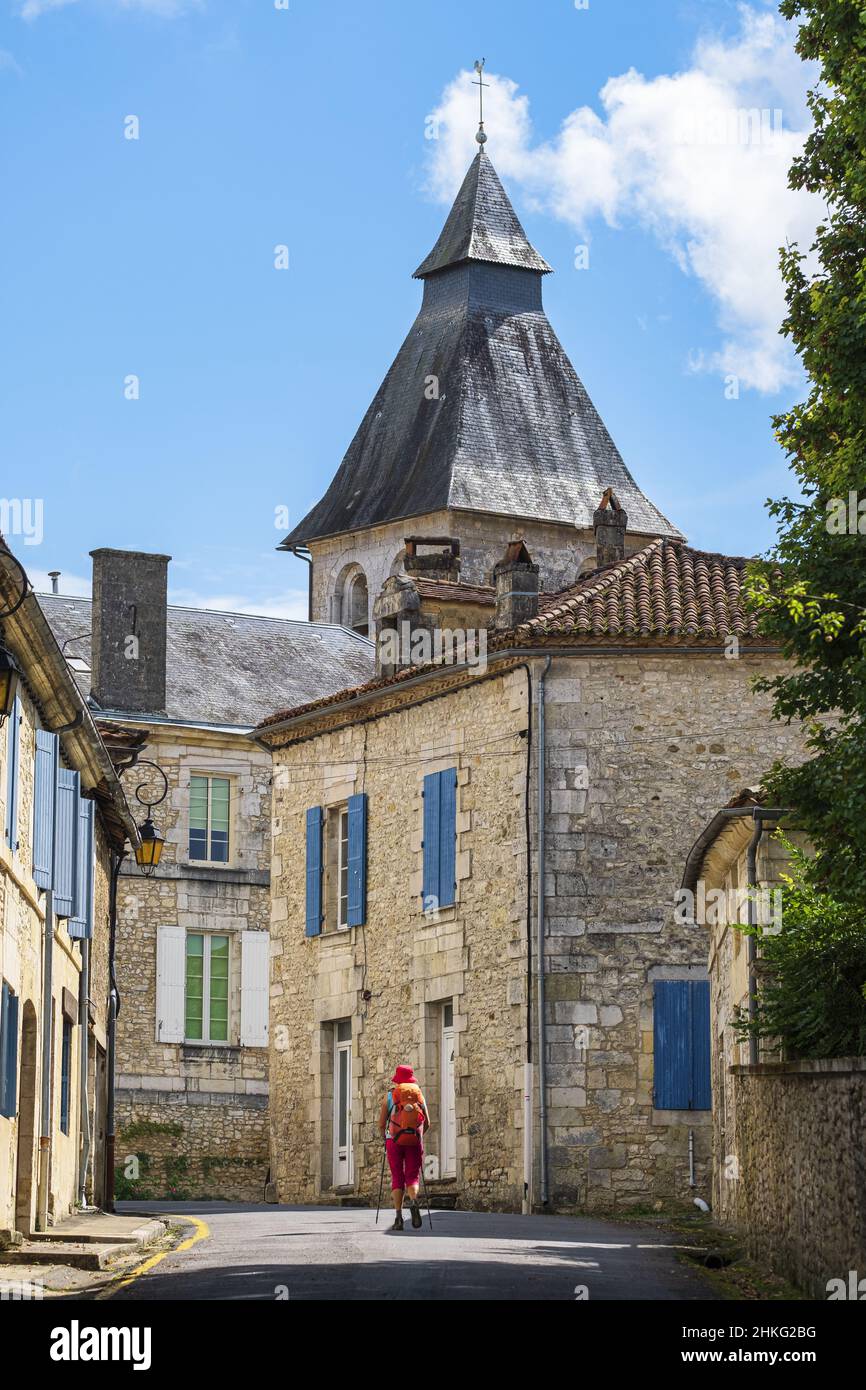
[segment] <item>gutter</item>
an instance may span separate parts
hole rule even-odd
[[[256,742],[269,747],[265,740],[277,734],[291,731],[311,721],[332,713],[351,712],[392,692],[408,689],[443,676],[470,672],[477,669],[467,663],[443,664],[426,669],[411,677],[358,693],[348,693],[344,699],[328,704],[319,704],[298,714],[290,712],[284,717],[257,725],[248,736]],[[623,645],[539,646],[502,647],[491,654],[485,670],[476,677],[482,679],[498,674],[492,667],[509,661],[521,664],[532,658],[618,656],[711,656],[725,654],[724,645],[700,646],[690,645],[641,647]],[[741,648],[741,655],[769,655],[781,653],[781,647],[763,645],[753,648]]]
[[[290,553],[297,558],[306,562],[308,566],[308,622],[312,623],[313,619],[313,557],[307,546],[302,545],[298,545],[290,548]]]

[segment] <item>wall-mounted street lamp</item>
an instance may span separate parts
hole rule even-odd
[[[135,852],[136,861],[142,873],[149,877],[153,875],[159,863],[165,839],[159,835],[153,822],[151,814],[153,807],[159,805],[164,800],[168,790],[168,780],[163,770],[155,763],[145,760],[139,760],[135,765],[139,767],[145,766],[154,768],[162,779],[163,785],[162,795],[154,800],[141,794],[147,790],[146,783],[140,784],[135,793],[137,801],[147,808],[146,818],[139,828],[140,843]]]

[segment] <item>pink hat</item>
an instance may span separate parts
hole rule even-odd
[[[398,1065],[391,1080],[394,1084],[417,1084],[417,1080],[414,1074],[412,1067],[407,1065]]]

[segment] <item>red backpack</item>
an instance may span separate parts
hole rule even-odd
[[[425,1122],[424,1099],[419,1087],[411,1084],[394,1085],[390,1093],[391,1106],[388,1121],[388,1137],[401,1147],[418,1145],[421,1141],[421,1136]]]

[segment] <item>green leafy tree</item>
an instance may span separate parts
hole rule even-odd
[[[808,98],[815,125],[789,174],[790,187],[820,194],[827,209],[812,249],[817,260],[808,267],[800,247],[791,244],[780,254],[788,308],[783,327],[800,354],[809,379],[809,398],[774,419],[774,428],[801,486],[803,502],[782,499],[769,504],[779,528],[775,549],[752,567],[748,594],[760,613],[763,634],[775,639],[794,665],[782,676],[759,681],[757,688],[772,691],[776,718],[804,720],[809,728],[809,758],[799,767],[775,765],[765,782],[773,801],[797,808],[799,822],[809,833],[816,851],[809,874],[840,900],[866,906],[866,6],[857,0],[782,0],[781,13],[800,24],[795,43],[801,58],[819,63],[820,79]]]
[[[737,1031],[741,1037],[753,1036],[781,1047],[786,1058],[826,1058],[866,1054],[866,920],[859,909],[820,891],[811,880],[811,860],[782,838],[790,857],[790,871],[783,876],[781,921],[777,928],[739,926],[739,930],[758,939],[760,951],[755,1020],[751,1023],[745,1013],[738,1020]]]

